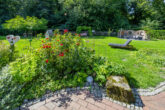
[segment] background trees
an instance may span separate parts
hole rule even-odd
[[[77,26],[85,25],[86,26],[90,26],[94,29],[99,30],[108,30],[109,28],[114,29],[125,28],[129,29],[130,28],[140,28],[145,26],[146,25],[150,26],[154,28],[155,23],[156,21],[157,25],[155,29],[164,29],[165,21],[165,4],[164,0],[109,0],[0,0],[0,24],[4,23],[5,21],[15,17],[18,15],[22,16],[22,17],[26,18],[26,16],[34,16],[38,18],[44,18],[49,21],[48,22],[48,27],[51,28],[60,28],[62,29],[67,28],[71,30],[75,30]]]

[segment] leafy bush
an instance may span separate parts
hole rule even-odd
[[[101,86],[105,86],[107,79],[110,75],[125,76],[127,75],[127,72],[124,66],[110,62],[105,58],[103,57],[99,57],[93,62],[95,62],[93,68],[95,74],[94,77],[96,82]]]
[[[16,80],[16,82],[21,83],[25,83],[31,81],[32,81],[33,77],[36,76],[36,72],[37,66],[34,56],[29,56],[31,57],[26,57],[17,59],[16,61],[10,64],[10,72],[13,76],[14,80]]]
[[[10,52],[11,54],[9,46],[7,46],[4,42],[0,41],[0,69],[4,66],[9,63],[10,59]]]
[[[78,26],[76,30],[77,33],[80,34],[82,30],[83,31],[88,31],[88,33],[91,37],[92,35],[92,28],[87,26]]]
[[[46,19],[41,18],[41,19],[36,18],[38,17],[31,17],[27,16],[25,20],[24,18],[20,16],[17,16],[14,18],[6,21],[6,23],[2,24],[2,27],[5,29],[14,30],[12,31],[17,30],[21,31],[24,30],[34,30],[47,29],[47,23],[48,23]]]
[[[13,78],[11,74],[10,73],[9,66],[7,66],[3,68],[1,72],[0,70],[0,109],[3,110],[12,110],[16,108],[21,104],[22,104],[22,102],[24,98],[24,93],[21,93],[23,86],[24,85],[16,84],[13,80]]]
[[[57,31],[55,35],[52,39],[47,38],[41,41],[41,46],[37,50],[33,50],[33,52],[29,55],[24,56],[9,64],[9,66],[6,71],[7,73],[7,77],[4,77],[5,72],[0,72],[0,85],[0,89],[3,88],[0,92],[0,98],[4,100],[0,104],[1,109],[5,110],[12,107],[16,107],[22,104],[24,99],[32,99],[40,97],[44,94],[49,90],[53,91],[68,87],[72,87],[83,86],[86,81],[86,79],[89,75],[94,77],[94,80],[100,84],[98,85],[104,86],[109,75],[125,75],[124,68],[115,64],[109,62],[106,58],[102,57],[96,56],[94,50],[84,47],[84,43],[81,39],[77,34],[73,36],[72,34],[67,32],[63,35],[59,35]],[[5,82],[5,78],[10,77],[10,81]],[[11,98],[11,100],[8,99]]]
[[[147,30],[147,34],[149,35],[150,39],[154,39],[152,40],[157,39],[165,40],[165,30]]]

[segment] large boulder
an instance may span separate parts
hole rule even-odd
[[[115,100],[121,101],[127,103],[134,103],[135,101],[135,99],[133,95],[132,90],[129,85],[128,82],[125,77],[119,76],[112,76],[108,77],[108,79],[106,85],[106,89],[107,95],[111,98]]]

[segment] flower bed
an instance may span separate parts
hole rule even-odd
[[[0,99],[3,99],[0,102],[0,109],[6,110],[7,109],[12,109],[17,107],[23,103],[25,99],[34,99],[40,97],[48,91],[53,91],[58,90],[63,88],[72,87],[83,86],[86,81],[87,76],[93,76],[95,81],[101,86],[104,86],[106,82],[106,78],[110,75],[114,74],[115,75],[123,75],[126,73],[125,69],[121,66],[110,63],[106,58],[102,57],[96,56],[94,50],[85,47],[83,41],[78,34],[73,35],[65,31],[65,35],[62,35],[55,33],[53,38],[47,38],[43,40],[41,38],[41,44],[39,48],[34,50],[29,50],[31,53],[24,56],[9,64],[9,67],[4,68],[0,74],[0,89],[3,91],[0,91]],[[6,81],[8,77],[10,80]]]

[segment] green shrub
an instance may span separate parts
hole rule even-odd
[[[0,70],[0,109],[3,110],[12,110],[16,108],[21,104],[24,97],[23,93],[22,95],[20,91],[21,91],[23,85],[15,84],[15,81],[14,83],[13,78],[11,74],[10,73],[9,67],[7,66],[3,68],[1,72]]]
[[[81,32],[82,31],[88,31],[89,36],[92,36],[92,28],[87,26],[78,26],[76,30],[76,31],[79,35]]]
[[[6,21],[6,23],[2,24],[2,26],[4,29],[8,29],[13,31],[17,30],[21,31],[26,30],[34,30],[47,29],[47,25],[48,21],[47,20],[42,18],[40,19],[39,19],[36,17],[31,17],[27,16],[25,20],[24,18],[20,16],[17,16],[14,18]]]
[[[41,41],[41,46],[36,50],[30,50],[33,51],[30,55],[22,56],[22,58],[19,58],[15,61],[9,64],[9,68],[8,69],[7,74],[10,78],[10,81],[5,82],[4,72],[0,73],[0,79],[4,78],[0,82],[0,89],[3,88],[0,92],[0,97],[4,101],[0,103],[0,109],[4,110],[9,109],[13,106],[14,108],[22,104],[24,99],[32,99],[40,97],[45,94],[47,90],[55,91],[63,88],[72,87],[82,86],[85,84],[87,76],[93,76],[95,81],[99,83],[99,85],[104,86],[109,75],[125,75],[125,71],[122,67],[115,64],[110,63],[106,58],[102,57],[96,56],[94,50],[84,47],[84,43],[78,35],[73,36],[71,33],[66,33],[63,35],[56,33],[56,35],[50,39],[47,38]],[[18,91],[12,91],[16,89]],[[8,86],[10,88],[8,91]],[[9,94],[12,93],[13,95]],[[11,98],[11,100],[8,99]],[[12,103],[15,102],[15,104]]]
[[[165,40],[165,30],[147,30],[147,33],[150,39],[152,40],[156,39]]]
[[[103,57],[99,57],[97,58],[96,58],[93,69],[95,74],[95,81],[101,86],[105,86],[107,79],[110,75],[122,76],[126,76],[127,74],[127,72],[124,66],[110,62],[105,58]]]
[[[9,46],[7,46],[4,42],[0,41],[0,71],[1,69],[1,68],[10,62],[10,54],[11,54]]]
[[[16,82],[21,83],[25,83],[31,81],[32,81],[33,77],[36,76],[37,70],[36,72],[37,67],[36,60],[34,57],[35,56],[30,55],[32,56],[21,58],[19,58],[14,62],[10,64],[10,72],[13,76],[14,80],[16,80]]]

